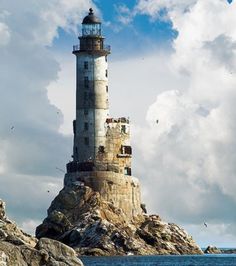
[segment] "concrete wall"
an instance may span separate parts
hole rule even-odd
[[[76,55],[77,59],[77,79],[76,102],[76,116],[74,142],[74,153],[73,151],[74,160],[81,162],[86,161],[90,159],[94,160],[96,156],[99,146],[105,145],[106,130],[104,126],[106,119],[109,114],[108,88],[107,65],[106,56],[84,53],[79,53]],[[85,66],[85,62],[87,62],[87,69]],[[85,142],[87,138],[88,143]],[[84,80],[87,79],[87,82]]]
[[[122,154],[122,146],[130,146],[130,127],[128,119],[123,118],[123,119],[120,118],[116,119],[112,119],[106,123],[106,139],[104,149],[105,147],[104,153],[97,153],[95,162],[97,170],[104,170],[113,171],[122,174],[126,174],[126,169],[131,168],[131,164],[132,154]],[[125,127],[125,131],[122,130],[123,127]]]
[[[134,177],[107,171],[94,171],[92,172],[80,172],[67,174],[65,175],[64,184],[66,186],[70,186],[72,182],[77,182],[79,181],[90,187],[95,191],[99,192],[104,200],[111,202],[117,207],[122,209],[126,215],[128,219],[131,219],[137,215],[142,213],[141,204],[140,185],[138,179]]]

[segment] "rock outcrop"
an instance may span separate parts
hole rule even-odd
[[[221,254],[222,253],[221,250],[214,246],[209,246],[205,249],[204,253],[207,254]]]
[[[74,250],[73,249],[58,241],[46,238],[41,238],[39,241],[35,238],[25,233],[18,228],[16,224],[8,219],[5,214],[5,203],[0,199],[0,266],[29,266],[27,265],[35,266],[69,266],[67,265],[76,266],[83,266],[82,262],[78,259]]]
[[[189,235],[182,229],[176,225],[162,221],[160,217],[156,215],[149,216],[145,214],[139,215],[131,221],[126,217],[122,210],[117,208],[110,202],[104,201],[98,192],[94,192],[90,187],[75,184],[70,187],[65,187],[54,200],[48,210],[48,216],[41,225],[36,228],[36,235],[38,238],[47,237],[58,240],[74,248],[78,255],[124,255],[129,254],[140,255],[163,254],[202,254],[201,250]]]

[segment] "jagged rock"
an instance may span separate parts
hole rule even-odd
[[[214,246],[208,246],[204,252],[206,254],[221,254],[222,253],[221,250]]]
[[[0,201],[0,219],[4,219],[5,217],[5,204],[1,199]]]
[[[0,266],[43,266],[83,266],[82,262],[77,258],[75,251],[71,248],[62,243],[55,240],[44,238],[40,239],[39,241],[35,238],[25,233],[18,228],[16,224],[8,219],[5,215],[5,203],[0,199]]]
[[[99,256],[108,255],[122,255],[129,254],[140,255],[163,254],[202,254],[201,250],[189,235],[182,229],[174,224],[163,222],[159,216],[155,215],[148,216],[147,214],[139,215],[131,221],[125,215],[122,210],[117,208],[111,203],[103,200],[98,192],[94,192],[90,187],[75,185],[70,187],[65,187],[54,200],[48,210],[48,216],[41,225],[36,228],[36,235],[38,238],[45,237],[50,237],[60,241],[74,248],[78,255],[95,255]]]

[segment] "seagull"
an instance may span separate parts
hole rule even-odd
[[[205,222],[204,221],[204,226],[207,227],[208,227],[207,223]]]
[[[12,131],[14,128],[14,126],[12,126],[11,129]]]

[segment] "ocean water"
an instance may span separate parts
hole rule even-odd
[[[198,255],[196,256],[132,256],[118,257],[120,256],[114,257],[84,257],[80,258],[83,262],[85,266],[236,266],[236,255]]]

